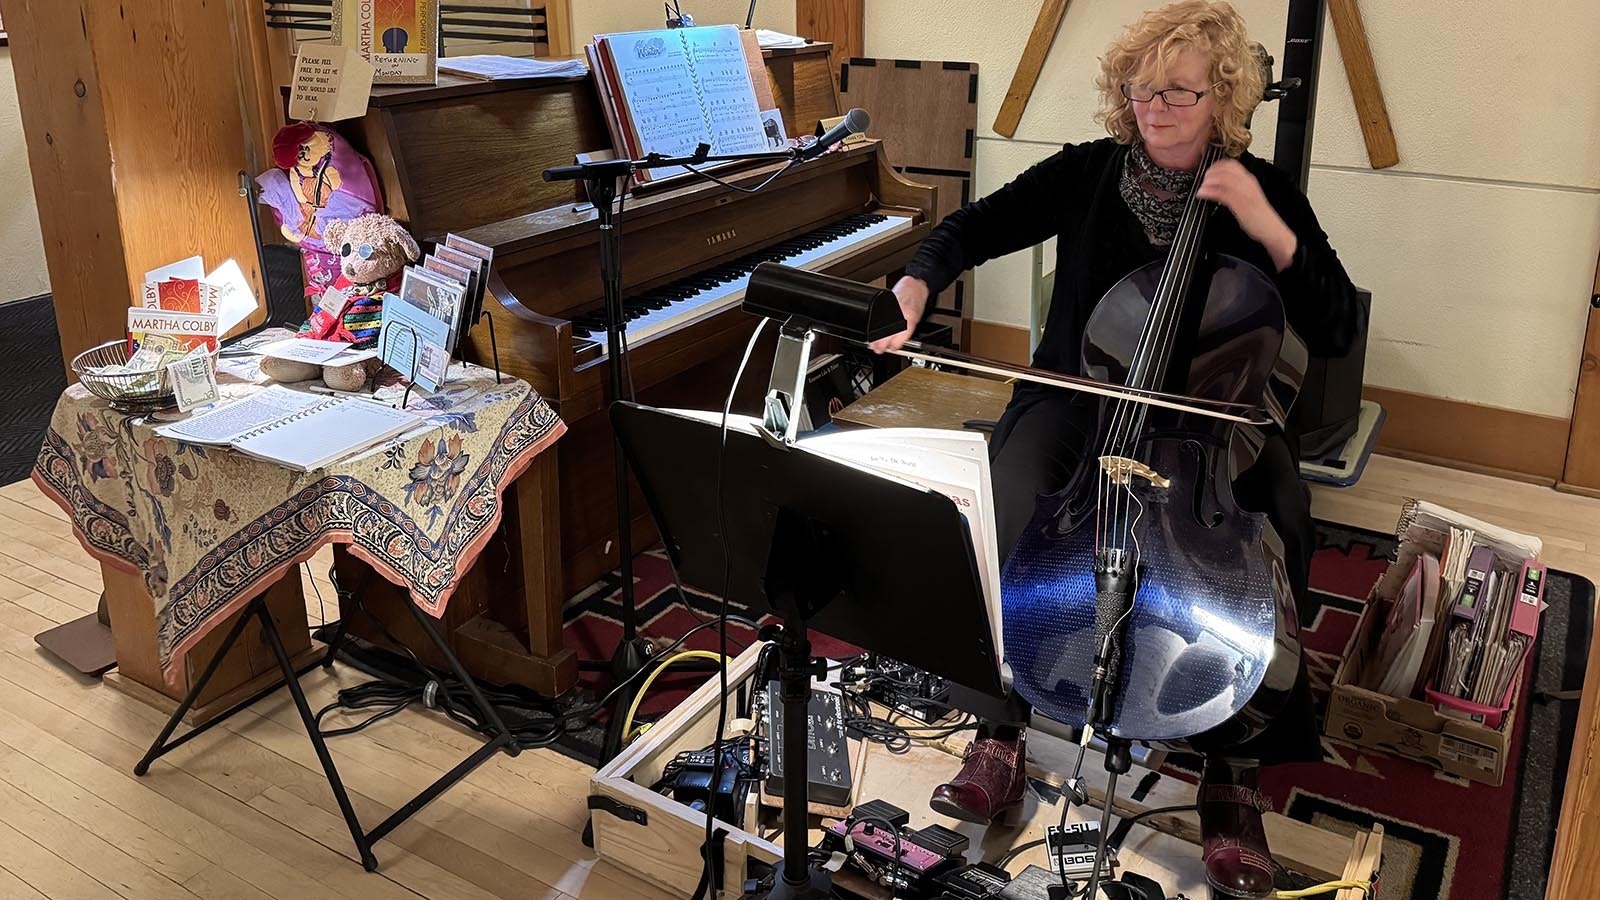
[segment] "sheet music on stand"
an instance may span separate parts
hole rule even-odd
[[[750,60],[738,28],[730,25],[668,29],[596,35],[594,43],[586,48],[615,147],[621,148],[619,154],[636,160],[654,152],[666,157],[687,157],[702,143],[710,146],[713,155],[755,153],[769,150]],[[634,177],[639,184],[689,174],[680,166],[638,170]]]

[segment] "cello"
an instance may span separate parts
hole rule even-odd
[[[1043,498],[1002,571],[1004,637],[1015,690],[1044,715],[1107,737],[1202,753],[1240,743],[1260,732],[1291,691],[1299,669],[1298,621],[1278,539],[1265,515],[1240,509],[1233,498],[1232,482],[1260,446],[1259,433],[1237,422],[1176,412],[1122,399],[1102,403],[1099,428],[1066,489]],[[1173,390],[1199,399],[1257,406],[1281,428],[1303,370],[1304,346],[1286,325],[1281,297],[1269,276],[1237,257],[1205,252],[1203,238],[1214,204],[1197,198],[1192,189],[1166,259],[1137,269],[1109,289],[1090,316],[1081,347],[1085,376],[1142,391]],[[1202,158],[1195,186],[1222,151],[1212,144]],[[1186,371],[1175,371],[1174,358],[1192,359]]]

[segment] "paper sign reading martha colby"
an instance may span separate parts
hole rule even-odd
[[[291,119],[308,121],[331,122],[358,117],[366,112],[375,70],[354,48],[328,43],[302,44],[296,63],[288,114]]]

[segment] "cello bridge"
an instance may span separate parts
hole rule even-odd
[[[1170,480],[1156,472],[1146,464],[1134,459],[1118,456],[1103,456],[1099,460],[1102,468],[1113,483],[1125,487],[1130,486],[1134,477],[1141,477],[1157,487],[1164,489],[1170,487]]]

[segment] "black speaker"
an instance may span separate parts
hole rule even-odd
[[[1359,417],[1371,296],[1369,291],[1357,289],[1358,301],[1363,308],[1362,323],[1347,354],[1337,358],[1311,357],[1302,387],[1289,416],[1289,429],[1299,435],[1301,459],[1318,459],[1337,449],[1355,432]]]

